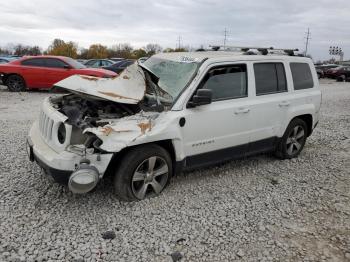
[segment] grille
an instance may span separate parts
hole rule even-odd
[[[52,140],[52,134],[54,122],[54,120],[50,119],[48,115],[43,111],[41,111],[39,119],[39,127],[41,135],[44,140],[48,142]]]

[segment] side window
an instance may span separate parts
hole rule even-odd
[[[255,63],[254,66],[255,77],[256,89],[256,95],[262,95],[278,93],[287,91],[287,85],[285,71],[283,63]]]
[[[95,62],[91,64],[91,67],[95,68],[99,68],[100,66],[100,60],[96,60]]]
[[[109,66],[113,64],[114,63],[106,60],[105,59],[104,64],[105,66]]]
[[[129,66],[133,64],[135,62],[133,61],[129,61],[126,66]]]
[[[223,100],[230,99],[246,97],[247,95],[247,66],[244,64],[239,64],[235,65],[226,66],[211,68],[205,77],[200,87],[200,88],[204,89],[208,89],[212,90],[213,97],[213,101]]]
[[[86,61],[85,65],[90,66],[91,66],[96,63],[96,60],[91,60],[87,62]]]
[[[41,58],[31,58],[33,59],[28,59],[21,62],[21,65],[30,66],[45,67],[46,63],[45,65],[45,60]]]
[[[297,90],[312,88],[314,87],[314,85],[312,75],[309,64],[305,63],[290,63],[291,70],[294,84],[294,89]]]
[[[47,58],[45,62],[46,62],[46,67],[53,68],[64,68],[67,64],[62,61],[58,59],[51,58]]]

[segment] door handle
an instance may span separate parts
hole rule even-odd
[[[233,113],[238,114],[244,114],[249,112],[251,110],[248,108],[240,108]]]
[[[279,106],[282,107],[287,107],[291,104],[290,103],[289,101],[281,101],[283,102],[279,103]]]

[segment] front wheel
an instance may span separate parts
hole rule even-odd
[[[294,158],[298,156],[302,150],[305,144],[307,136],[307,124],[301,119],[297,118],[291,121],[286,130],[278,145],[276,152],[276,156],[282,159],[289,159]]]
[[[141,200],[150,197],[159,195],[168,184],[172,175],[172,162],[169,153],[163,148],[157,145],[144,145],[146,146],[141,146],[131,149],[123,158],[114,178],[114,186],[116,193],[120,199],[127,201]]]
[[[19,92],[24,90],[25,88],[25,84],[24,80],[21,76],[17,75],[10,75],[7,80],[6,83],[8,87],[9,91],[14,92]]]

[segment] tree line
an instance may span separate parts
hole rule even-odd
[[[9,45],[6,47],[0,47],[0,55],[14,55],[18,56],[31,55],[50,55],[65,56],[77,59],[85,59],[110,58],[114,57],[130,59],[136,59],[153,55],[160,52],[179,52],[188,51],[188,48],[175,48],[177,49],[167,48],[163,49],[159,44],[149,43],[144,47],[136,49],[129,44],[128,43],[116,44],[109,47],[98,43],[90,45],[90,48],[80,48],[77,43],[70,41],[66,42],[60,39],[54,39],[48,48],[44,50],[38,46],[32,46],[20,44],[14,45]]]

